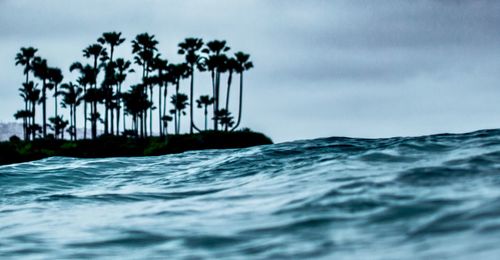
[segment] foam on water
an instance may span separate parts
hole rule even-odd
[[[0,167],[0,259],[32,258],[36,259],[83,258],[153,258],[157,257],[186,258],[277,259],[286,258],[363,259],[391,259],[440,258],[469,259],[475,257],[494,259],[500,254],[500,130],[486,130],[462,135],[441,135],[407,138],[369,139],[332,138],[293,142],[238,150],[211,150],[156,157],[93,159],[51,158],[34,162]]]

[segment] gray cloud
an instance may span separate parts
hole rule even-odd
[[[20,68],[14,67],[13,58],[19,47],[26,45],[37,46],[50,63],[66,69],[73,60],[81,60],[81,49],[96,39],[102,31],[115,30],[123,31],[129,40],[137,33],[147,31],[157,35],[163,55],[175,61],[180,59],[174,55],[177,42],[186,36],[196,35],[207,39],[224,38],[236,49],[251,52],[256,68],[248,74],[244,124],[266,132],[278,141],[336,135],[365,136],[411,135],[444,131],[464,131],[500,125],[500,109],[494,97],[500,97],[497,75],[500,68],[500,15],[500,3],[492,0],[464,1],[442,0],[403,1],[399,0],[379,1],[360,0],[268,1],[206,1],[202,0],[180,1],[154,1],[51,0],[41,1],[17,0],[2,0],[0,4],[0,71],[0,100],[3,108],[0,114],[1,121],[11,121],[15,108],[21,104],[16,92],[17,86],[22,79]],[[119,50],[119,55],[129,55],[128,46]],[[199,75],[199,82],[208,82],[207,75]],[[201,83],[198,93],[206,92],[207,88]],[[75,77],[66,72],[67,79]]]

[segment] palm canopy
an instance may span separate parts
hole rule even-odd
[[[182,63],[178,64],[170,64],[168,67],[168,71],[170,75],[170,79],[172,80],[172,83],[177,84],[181,79],[186,78],[189,76],[189,66],[185,63]]]
[[[62,90],[58,92],[57,95],[62,95],[63,97],[62,103],[61,103],[63,107],[65,107],[73,105],[77,106],[80,105],[80,104],[83,99],[83,89],[79,86],[71,82],[60,85]]]
[[[198,65],[198,69],[202,72],[203,68],[201,61],[200,63],[201,57],[198,52],[200,51],[204,44],[203,40],[198,38],[186,38],[183,42],[179,43],[178,48],[179,46],[178,54],[183,55],[185,56],[185,60],[192,68],[196,65]]]
[[[149,51],[157,50],[156,46],[159,42],[156,40],[154,35],[151,35],[147,33],[141,33],[143,34],[138,34],[134,40],[132,42],[132,52],[135,53],[146,50],[151,50]]]
[[[49,66],[47,65],[47,61],[48,60],[37,57],[33,60],[33,71],[35,76],[42,80],[46,80],[50,78]]]
[[[230,47],[228,47],[226,41],[222,40],[214,40],[207,43],[205,48],[201,51],[208,54],[212,53],[213,54],[218,55],[222,53],[226,52],[230,50]]]
[[[236,70],[238,73],[242,73],[242,72],[250,69],[253,68],[253,64],[250,60],[249,62],[250,55],[242,52],[238,52],[234,54],[237,63]]]
[[[188,100],[188,96],[184,94],[180,93],[179,94],[173,95],[171,98],[171,102],[174,106],[176,110],[182,111],[183,110],[189,105]]]
[[[15,58],[16,62],[15,64],[25,66],[24,73],[24,74],[28,74],[31,68],[31,64],[30,63],[35,57],[37,51],[39,51],[35,48],[31,47],[22,47],[19,53],[17,53]]]
[[[202,108],[202,106],[206,106],[210,105],[214,103],[214,98],[207,95],[201,95],[198,100],[196,100],[198,107],[198,108]]]
[[[62,71],[58,68],[49,68],[48,70],[49,78],[52,83],[57,85],[61,83],[64,77],[63,76]]]
[[[122,33],[120,32],[105,32],[107,33],[103,33],[101,37],[99,37],[97,41],[101,44],[109,44],[112,51],[114,48],[115,47],[121,45],[125,40],[126,39],[121,37]]]
[[[83,56],[86,58],[96,57],[103,56],[107,56],[107,53],[106,48],[99,44],[91,44],[83,50]]]
[[[132,70],[131,68],[130,70],[131,62],[122,58],[118,58],[114,63],[115,63],[115,67],[119,73],[116,75],[118,83],[123,83],[125,80],[127,76],[126,72],[134,72],[133,68]]]

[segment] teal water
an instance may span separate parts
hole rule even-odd
[[[500,259],[500,130],[485,130],[461,135],[439,135],[407,138],[369,139],[331,138],[294,142],[235,150],[211,150],[156,157],[93,159],[52,158],[34,162],[0,167],[0,259],[240,259],[472,259]]]

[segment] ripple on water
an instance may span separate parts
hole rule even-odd
[[[171,257],[185,259],[272,259],[295,258],[356,259],[474,258],[495,259],[500,253],[500,209],[500,130],[485,130],[461,135],[447,134],[430,136],[376,139],[332,138],[308,140],[242,149],[197,151],[165,156],[133,158],[80,159],[56,157],[28,163],[0,167],[0,259],[32,258],[36,259],[147,258]]]

